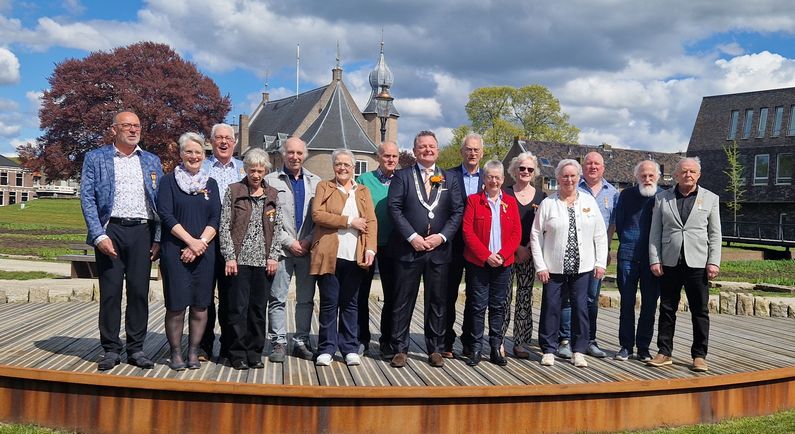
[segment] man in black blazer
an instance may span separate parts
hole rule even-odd
[[[424,280],[424,330],[429,363],[435,367],[441,367],[444,363],[441,353],[444,349],[447,274],[452,255],[451,242],[462,221],[464,205],[460,185],[456,177],[439,168],[435,164],[439,154],[438,143],[433,132],[421,130],[414,139],[414,153],[417,165],[397,171],[390,185],[387,199],[389,212],[395,225],[393,246],[396,258],[399,262],[395,299],[393,310],[391,345],[395,353],[390,364],[394,367],[403,367],[406,363],[409,344],[409,328],[419,289],[420,278]]]
[[[473,133],[466,136],[463,141],[460,150],[462,158],[462,164],[446,170],[451,178],[455,178],[461,186],[460,190],[463,203],[466,204],[468,196],[482,191],[484,185],[482,172],[480,168],[480,163],[483,156],[483,140],[481,135]],[[448,273],[448,281],[446,293],[446,311],[444,349],[441,355],[445,358],[453,358],[453,347],[456,335],[453,329],[456,317],[456,304],[459,293],[459,287],[464,271],[465,261],[463,256],[464,242],[460,225],[452,242],[452,259]],[[461,338],[466,356],[473,344],[468,339],[469,318],[465,313],[464,317]]]

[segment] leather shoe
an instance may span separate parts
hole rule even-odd
[[[436,352],[435,352],[430,355],[428,359],[428,363],[433,367],[443,367],[444,363],[444,359],[440,353]]]
[[[128,363],[131,365],[136,366],[143,369],[151,369],[154,367],[154,363],[146,356],[144,352],[140,351],[128,356]]]
[[[481,359],[482,355],[480,351],[476,351],[472,356],[472,357],[467,360],[466,364],[473,367],[478,365]]]
[[[186,363],[184,362],[179,362],[169,361],[168,365],[170,369],[174,370],[175,371],[184,371],[186,368]]]
[[[471,358],[473,351],[472,352],[472,347],[468,345],[463,345],[462,352],[463,353],[461,353],[464,358]]]
[[[442,357],[448,359],[453,359],[454,357],[454,353],[451,351],[445,351],[441,353]]]
[[[513,348],[513,353],[516,358],[523,359],[528,359],[530,355],[530,353],[520,345],[515,345]]]
[[[248,365],[250,369],[260,369],[264,368],[264,363],[259,359],[253,359],[255,360],[250,360],[248,361]]]
[[[405,366],[407,359],[407,354],[405,353],[398,353],[396,354],[395,354],[391,361],[390,365],[393,367],[397,368],[401,368]]]
[[[506,366],[508,362],[506,358],[502,355],[499,349],[499,348],[495,349],[492,349],[491,353],[490,354],[490,362],[496,365],[501,366]]]
[[[109,370],[113,368],[120,363],[120,358],[119,354],[111,352],[106,352],[103,356],[99,361],[97,366],[98,370],[103,371]]]
[[[232,363],[232,367],[236,370],[248,370],[249,366],[245,360],[239,359],[238,360],[234,360]]]
[[[691,367],[691,370],[695,372],[707,372],[708,370],[708,366],[704,358],[702,357],[697,357],[693,359],[693,363]]]

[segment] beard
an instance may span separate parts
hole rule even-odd
[[[639,185],[639,191],[642,197],[651,197],[655,195],[657,191],[657,184],[652,184],[654,185],[647,186]]]

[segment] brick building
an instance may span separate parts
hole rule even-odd
[[[33,174],[29,171],[23,168],[17,163],[0,154],[0,206],[11,205],[28,201],[36,198],[36,192],[34,187]]]
[[[793,158],[795,151],[795,88],[778,89],[703,97],[693,130],[687,152],[688,156],[698,156],[702,163],[701,185],[721,196],[723,222],[732,221],[733,215],[724,204],[732,199],[732,194],[727,191],[728,177],[725,173],[728,163],[724,148],[736,141],[741,154],[740,161],[744,169],[743,187],[746,191],[741,199],[742,207],[737,218],[738,222],[753,223],[770,237],[780,236],[781,224],[795,224],[795,192],[792,188]],[[728,227],[724,223],[724,233]]]

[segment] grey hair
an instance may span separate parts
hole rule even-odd
[[[197,133],[193,132],[186,132],[180,136],[178,140],[179,148],[179,152],[182,153],[189,142],[194,142],[198,144],[203,150],[204,148],[205,140],[203,136]]]
[[[691,161],[695,163],[697,167],[699,174],[701,171],[701,167],[700,158],[696,156],[692,156],[694,157],[685,157],[676,162],[675,167],[675,173],[679,172],[681,168],[682,163],[686,161]]]
[[[255,166],[263,166],[268,172],[272,167],[271,162],[267,152],[260,148],[252,148],[246,152],[243,160],[245,171]]]
[[[377,154],[379,157],[384,155],[384,147],[388,145],[392,145],[399,149],[396,143],[392,141],[385,141],[378,146],[377,150]]]
[[[460,149],[463,150],[468,140],[474,139],[478,141],[480,143],[481,149],[481,151],[484,147],[484,143],[483,139],[481,135],[476,133],[468,133],[464,138],[461,143]]]
[[[338,148],[340,149],[336,149],[332,152],[331,157],[332,164],[334,164],[336,160],[340,155],[344,155],[348,156],[353,164],[356,161],[353,152],[347,149]]]
[[[308,150],[306,142],[301,139],[300,137],[294,136],[287,139],[281,143],[279,150],[280,154],[284,157],[286,156],[286,146],[287,142],[294,139],[299,141],[303,144],[304,150],[304,158],[308,158]]]
[[[578,173],[578,176],[582,176],[582,167],[579,162],[573,159],[562,159],[558,164],[555,169],[555,177],[557,178],[562,170],[567,166],[574,166]]]
[[[232,140],[235,140],[235,133],[234,129],[231,125],[224,123],[218,123],[212,126],[210,137],[212,139],[214,139],[216,135],[218,129],[225,128],[227,128],[231,133]]]
[[[518,169],[522,162],[529,160],[534,167],[535,171],[530,174],[531,178],[531,182],[535,178],[536,172],[539,170],[536,156],[532,154],[532,152],[527,151],[521,153],[512,159],[509,165],[508,170],[509,175],[516,181],[518,178]]]
[[[661,176],[660,166],[656,161],[646,159],[648,160],[643,160],[639,162],[635,165],[633,169],[633,173],[635,178],[638,179],[639,173],[642,166],[647,163],[652,163],[659,178],[659,176]]]
[[[499,169],[504,179],[504,167],[502,163],[500,161],[496,160],[490,160],[484,164],[483,168],[483,172],[486,173],[490,170],[495,169]]]

